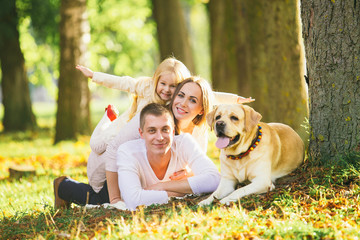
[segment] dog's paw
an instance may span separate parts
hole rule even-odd
[[[209,205],[213,202],[213,198],[211,197],[208,198],[202,201],[197,205],[201,206],[204,206]]]
[[[229,206],[233,203],[238,201],[239,200],[234,200],[227,198],[223,198],[225,199],[220,200],[220,204],[224,205]]]

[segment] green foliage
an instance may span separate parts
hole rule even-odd
[[[144,75],[151,76],[159,61],[157,43],[155,37],[156,26],[154,22],[151,18],[151,9],[147,0],[126,1],[106,0],[108,1],[90,0],[87,3],[88,20],[89,20],[91,31],[91,39],[88,47],[89,57],[87,66],[91,68],[95,71],[101,71],[119,75],[127,75],[135,77]],[[59,16],[60,0],[48,0],[44,1],[38,0],[19,0],[16,2],[21,22],[19,27],[21,48],[24,54],[29,80],[34,86],[44,86],[48,91],[53,99],[56,99],[57,93],[57,88],[56,83],[59,76]]]
[[[108,1],[88,0],[88,17],[91,27],[91,41],[89,45],[89,50],[91,54],[89,66],[95,70],[112,73],[117,75],[142,76],[151,76],[159,61],[157,43],[155,38],[156,28],[155,24],[151,17],[152,12],[148,0],[125,1],[107,0]]]
[[[90,25],[91,36],[87,52],[88,56],[85,65],[95,71],[100,71],[118,75],[126,75],[134,77],[143,76],[152,76],[156,67],[160,61],[159,57],[155,23],[152,17],[151,1],[147,0],[126,1],[106,0],[88,0],[87,5],[87,12]],[[55,100],[57,96],[57,80],[59,76],[59,16],[60,0],[17,0],[16,3],[20,18],[19,27],[21,48],[23,52],[30,83],[36,87],[44,86],[51,97]],[[198,0],[183,1],[185,13],[188,19],[190,33],[196,65],[196,74],[210,80],[210,67],[208,23],[205,5]],[[90,88],[99,96],[103,97],[110,92],[94,85]]]
[[[193,49],[196,71],[195,75],[199,75],[211,82],[210,59],[211,59],[210,54],[210,40],[209,27],[210,29],[209,22],[207,12],[205,4],[197,3],[198,4],[193,4],[189,10],[190,22],[190,26],[189,30],[191,38],[191,42]],[[192,0],[197,2],[200,0]]]
[[[31,18],[31,27],[30,29],[34,37],[38,44],[42,44],[47,43],[54,46],[59,44],[59,33],[58,33],[60,18],[59,12],[60,6],[60,0],[17,0],[16,3],[21,23],[23,19]]]
[[[30,30],[32,21],[30,17],[25,17],[22,22],[19,29],[20,35],[20,40],[21,46],[24,56],[26,60],[26,64],[29,80],[29,82],[36,86],[44,86],[47,90],[50,96],[55,100],[57,96],[57,87],[55,81],[59,76],[58,64],[59,60],[58,59],[59,55],[58,51],[58,47],[47,43],[39,44],[36,43],[36,38],[32,35]]]

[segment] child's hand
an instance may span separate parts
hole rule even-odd
[[[93,71],[90,69],[80,65],[77,65],[76,68],[77,69],[81,71],[82,72],[84,76],[92,79],[93,77]]]
[[[239,104],[246,103],[250,103],[255,101],[255,99],[250,98],[252,97],[246,98],[239,96],[237,99],[237,103]]]

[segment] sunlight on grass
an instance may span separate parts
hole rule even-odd
[[[0,179],[8,176],[7,170],[11,165],[26,164],[34,166],[37,170],[42,172],[44,168],[53,165],[45,162],[54,161],[60,157],[67,156],[66,159],[72,158],[73,164],[80,162],[86,163],[90,150],[89,144],[90,136],[80,136],[77,142],[69,141],[63,141],[56,145],[53,145],[53,139],[55,134],[54,125],[55,127],[56,106],[56,102],[38,102],[33,105],[33,110],[37,118],[38,125],[41,129],[35,132],[30,131],[7,134],[0,135]],[[120,113],[124,111],[129,105],[129,98],[125,96],[113,99],[93,100],[91,106],[92,120],[94,128],[103,115],[105,107],[109,104],[113,104],[118,108]]]
[[[356,153],[323,167],[306,163],[289,176],[278,180],[274,191],[265,194],[246,196],[236,203],[225,206],[218,203],[203,208],[196,206],[205,196],[195,196],[182,199],[172,199],[168,204],[156,205],[140,209],[136,212],[100,209],[87,209],[74,205],[68,210],[54,210],[53,180],[57,177],[67,175],[81,182],[87,182],[86,169],[87,158],[90,152],[89,143],[89,136],[81,136],[77,142],[65,141],[56,145],[52,144],[54,132],[53,127],[55,123],[55,104],[35,104],[34,110],[38,117],[38,122],[42,129],[35,133],[29,132],[0,135],[0,237],[6,239],[212,239],[360,239],[360,155]],[[128,102],[119,97],[118,102],[108,100],[92,102],[92,117],[95,124],[102,116],[105,108],[109,103],[126,108]],[[36,175],[17,179],[9,179],[8,168],[14,165],[23,165],[33,166],[36,170]],[[210,133],[207,153],[220,170],[219,151],[215,146],[215,135]]]

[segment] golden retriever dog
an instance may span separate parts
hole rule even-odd
[[[221,181],[216,191],[209,197],[198,204],[203,205],[207,205],[212,203],[215,198],[220,200],[220,204],[228,204],[236,201],[245,196],[252,194],[258,194],[273,190],[275,180],[290,173],[302,163],[304,158],[304,143],[298,134],[290,127],[284,124],[278,123],[266,123],[260,122],[262,115],[249,106],[238,104],[224,104],[220,105],[207,115],[207,122],[215,132],[217,137],[216,146],[221,149],[220,157],[221,165]],[[237,184],[246,180],[250,180],[250,184],[235,190]]]

